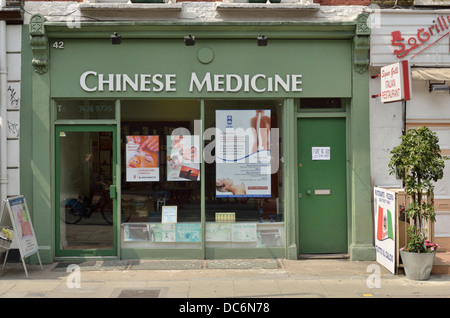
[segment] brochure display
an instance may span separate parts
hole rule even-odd
[[[28,279],[28,274],[24,259],[36,253],[42,270],[42,264],[40,259],[38,246],[31,220],[29,211],[24,196],[18,196],[13,198],[5,199],[4,202],[0,222],[0,226],[2,229],[2,234],[0,240],[10,241],[15,240],[18,244],[19,250],[25,273]],[[0,247],[7,249],[3,265],[4,270],[11,244],[1,245],[0,243]]]

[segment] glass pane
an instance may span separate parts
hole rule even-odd
[[[109,193],[109,187],[112,183],[113,145],[113,137],[112,132],[95,132],[59,131],[59,166],[60,232],[60,249],[113,249],[112,202]]]
[[[284,246],[284,215],[282,199],[283,198],[282,165],[280,159],[282,140],[281,128],[282,112],[281,101],[276,100],[256,101],[205,101],[205,128],[210,129],[216,129],[214,140],[205,140],[205,159],[209,154],[209,146],[215,141],[215,150],[210,157],[215,159],[206,161],[205,189],[206,193],[206,246],[219,248],[240,247],[275,247]]]
[[[81,100],[56,100],[56,114],[57,120],[68,119],[115,119],[115,101],[109,100],[95,100],[91,101]]]
[[[341,99],[339,98],[304,98],[300,99],[300,108],[303,109],[338,109],[342,108]]]
[[[201,244],[200,143],[199,135],[195,135],[195,121],[200,119],[200,101],[181,100],[177,101],[121,101],[122,187],[121,185],[122,209],[130,207],[131,215],[125,222],[122,247],[145,248],[199,248]]]

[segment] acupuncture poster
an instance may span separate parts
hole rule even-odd
[[[270,141],[271,117],[270,110],[264,109],[256,110],[216,110],[216,197],[271,197],[271,164],[270,160],[271,156]]]
[[[127,182],[140,182],[159,181],[159,136],[127,136],[126,153],[126,161],[127,165],[126,170],[126,178]]]
[[[167,137],[167,181],[200,181],[200,138],[196,135],[171,135]]]

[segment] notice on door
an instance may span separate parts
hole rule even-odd
[[[312,160],[330,160],[330,147],[312,147]]]

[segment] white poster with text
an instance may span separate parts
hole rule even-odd
[[[271,197],[271,157],[270,140],[271,118],[270,110],[264,109],[256,110],[216,110],[216,125],[217,129],[216,138],[216,197]]]

